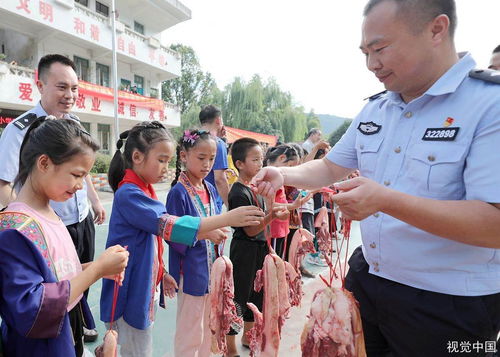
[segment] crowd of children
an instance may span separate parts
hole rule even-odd
[[[103,278],[100,306],[100,318],[117,338],[119,356],[150,356],[152,352],[152,331],[157,305],[164,306],[164,298],[177,296],[177,313],[174,349],[176,356],[210,356],[211,332],[209,326],[211,265],[223,251],[229,225],[234,229],[230,247],[230,257],[234,267],[235,305],[244,322],[242,344],[249,346],[245,334],[253,325],[253,314],[246,308],[249,301],[262,309],[262,292],[256,293],[252,287],[255,276],[269,251],[267,240],[272,238],[271,247],[281,256],[286,257],[290,237],[300,224],[314,232],[312,196],[293,189],[282,187],[264,197],[255,194],[251,181],[264,165],[281,166],[299,165],[304,156],[302,149],[291,145],[279,145],[264,152],[259,142],[250,138],[242,138],[233,142],[230,154],[238,177],[229,190],[227,212],[223,213],[218,201],[216,188],[206,179],[212,169],[217,152],[217,141],[209,131],[202,129],[186,130],[177,143],[162,124],[154,121],[140,123],[121,134],[108,173],[109,183],[115,193],[105,252],[93,263],[81,264],[64,225],[49,205],[49,200],[64,201],[82,187],[82,181],[93,165],[98,144],[76,121],[67,119],[53,120],[40,119],[31,125],[21,148],[21,164],[16,183],[21,189],[16,199],[0,215],[0,271],[2,278],[0,294],[0,309],[4,350],[11,355],[50,355],[81,356],[83,352],[82,326],[93,328],[94,324],[82,293],[98,279]],[[176,160],[176,174],[165,204],[158,200],[153,185],[165,178],[170,160]],[[234,325],[227,337],[228,356],[237,356],[236,337],[242,328]],[[168,270],[162,258],[164,247],[168,247]],[[116,294],[118,282],[120,293]]]

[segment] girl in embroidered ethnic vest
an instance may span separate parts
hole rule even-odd
[[[5,356],[82,356],[83,350],[82,315],[88,328],[93,328],[93,322],[82,293],[97,280],[105,276],[123,273],[128,259],[128,252],[120,246],[109,247],[95,262],[81,264],[71,238],[64,224],[49,205],[49,200],[61,202],[66,200],[82,187],[84,178],[92,167],[98,145],[86,131],[75,121],[66,119],[52,120],[40,119],[30,126],[21,147],[19,172],[14,184],[22,187],[15,201],[9,204],[5,212],[0,213],[0,315],[2,319],[2,337]]]
[[[209,239],[217,243],[226,237],[218,228],[228,224],[222,217],[203,218],[188,216],[178,217],[166,214],[165,206],[158,200],[152,185],[160,181],[167,173],[168,163],[174,154],[174,143],[172,137],[160,122],[141,122],[128,131],[122,133],[117,144],[117,150],[111,162],[108,176],[110,184],[115,193],[109,227],[107,246],[118,244],[126,245],[130,254],[130,260],[126,270],[123,285],[118,296],[113,327],[118,333],[119,352],[121,356],[150,356],[152,352],[152,324],[154,320],[158,294],[161,306],[165,295],[172,296],[175,292],[176,282],[164,269],[162,258],[163,248],[162,240],[176,242],[185,247],[192,246],[199,239]],[[101,320],[109,324],[112,309],[113,281],[104,281],[101,296]],[[260,222],[260,212],[254,209],[240,212],[244,220]],[[120,151],[126,138],[124,153]],[[161,293],[157,294],[159,285]]]
[[[169,258],[169,269],[179,286],[177,301],[178,305],[177,314],[177,322],[174,346],[175,356],[210,356],[211,336],[208,318],[210,307],[208,291],[211,266],[216,256],[215,245],[206,241],[197,243],[193,246],[187,247],[170,243]],[[215,200],[216,194],[214,187],[205,180],[213,165],[216,153],[216,141],[206,130],[186,130],[180,140],[177,149],[177,163],[176,177],[172,184],[172,188],[168,195],[166,206],[168,213],[181,216],[186,214],[203,217],[215,216],[220,214]],[[181,172],[181,164],[184,164],[186,171]],[[233,212],[229,212],[220,216],[230,216]],[[228,219],[227,225],[232,225]]]

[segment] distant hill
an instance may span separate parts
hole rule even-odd
[[[352,120],[352,118],[345,118],[333,115],[327,114],[316,114],[320,121],[321,125],[322,132],[324,137],[327,137],[339,127],[346,120]]]

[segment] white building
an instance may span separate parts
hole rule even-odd
[[[37,63],[42,56],[52,53],[63,54],[75,61],[80,82],[79,98],[73,110],[93,136],[99,139],[103,153],[113,151],[113,136],[114,124],[111,62],[112,56],[111,4],[109,0],[0,0],[0,127],[4,127],[10,121],[35,105],[40,98],[35,83]],[[178,54],[160,44],[160,33],[174,25],[191,18],[191,11],[177,0],[116,0],[118,19],[116,23],[117,33],[118,82],[120,87],[119,98],[119,131],[127,130],[140,120],[159,120],[171,127],[180,125],[180,112],[177,107],[161,100],[161,82],[181,75],[181,62]]]

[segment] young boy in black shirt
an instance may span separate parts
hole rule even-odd
[[[243,346],[248,346],[249,342],[245,335],[253,326],[253,314],[247,307],[247,302],[254,303],[262,312],[263,291],[256,293],[253,288],[256,272],[262,268],[265,256],[269,253],[264,230],[274,218],[281,219],[288,214],[286,210],[280,207],[273,207],[274,192],[270,193],[269,198],[255,195],[249,183],[262,167],[263,159],[263,150],[256,140],[249,138],[241,138],[232,144],[231,153],[234,164],[239,172],[238,181],[233,184],[228,196],[229,210],[242,206],[254,205],[268,211],[262,224],[257,226],[234,228],[233,238],[230,247],[230,258],[233,264],[233,272],[235,296],[234,300],[239,315],[243,317],[244,325],[242,340]],[[232,329],[227,337],[228,356],[238,356],[235,340],[235,336],[238,332]]]

